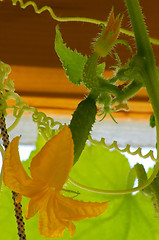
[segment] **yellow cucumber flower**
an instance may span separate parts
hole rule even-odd
[[[38,225],[40,234],[47,238],[57,238],[62,236],[66,227],[72,237],[75,232],[75,226],[71,221],[78,221],[87,218],[95,217],[103,213],[107,207],[108,202],[100,203],[95,203],[79,201],[62,195],[61,192],[64,184],[68,178],[68,176],[73,164],[74,154],[74,148],[71,131],[67,125],[62,130],[45,144],[45,145],[41,150],[32,160],[30,168],[31,177],[28,176],[24,169],[20,160],[18,149],[19,137],[14,138],[8,147],[5,153],[5,157],[3,167],[3,176],[4,184],[12,190],[19,193],[15,201],[20,202],[22,195],[31,199],[30,200],[26,207],[25,214],[25,218],[29,219],[39,212],[38,221]]]
[[[123,17],[124,16],[120,16],[120,13],[115,19],[113,8],[110,13],[110,15],[107,21],[107,24],[105,29],[102,34],[96,42],[95,41],[94,48],[94,52],[95,52],[101,57],[105,57],[110,51],[115,44],[120,32],[120,28]]]

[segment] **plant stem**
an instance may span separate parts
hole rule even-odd
[[[128,10],[130,16],[131,22],[133,28],[136,41],[137,49],[139,55],[143,55],[144,56],[146,55],[152,58],[153,60],[153,55],[152,48],[151,48],[147,32],[143,17],[139,4],[138,0],[125,0]]]
[[[140,72],[147,90],[149,97],[150,101],[152,105],[155,117],[156,122],[157,140],[157,162],[154,169],[155,171],[159,170],[158,163],[159,165],[159,81],[158,74],[156,68],[156,64],[155,59],[151,45],[149,39],[144,20],[138,0],[125,0],[130,17],[132,26],[133,28],[136,41],[137,49],[137,55],[136,55],[142,63],[140,67]],[[154,180],[155,178],[156,177],[154,173]]]
[[[142,69],[141,69],[143,80],[145,85],[152,105],[157,123],[158,123],[159,126],[159,81],[157,72],[155,59],[151,45],[149,39],[144,21],[140,6],[138,0],[125,0],[128,10],[130,16],[131,22],[133,28],[136,41],[137,49],[137,55],[141,60],[143,63]]]

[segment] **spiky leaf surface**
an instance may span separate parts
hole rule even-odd
[[[79,52],[78,54],[77,50],[73,51],[68,47],[66,47],[66,45],[63,41],[59,28],[58,24],[56,27],[55,50],[58,56],[62,63],[63,67],[66,71],[66,74],[69,79],[73,84],[78,85],[81,83],[82,79],[82,72],[85,64],[87,60],[87,56],[82,56]]]

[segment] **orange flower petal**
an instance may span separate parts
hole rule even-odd
[[[42,184],[34,181],[28,176],[24,169],[20,160],[18,149],[19,139],[21,137],[15,137],[9,145],[5,153],[5,157],[3,165],[3,178],[4,184],[12,190],[18,193],[20,193],[19,198],[18,196],[17,201],[20,201],[20,195],[24,195],[25,196],[30,197],[37,193],[42,187]]]
[[[47,238],[58,238],[62,236],[63,236],[65,228],[67,227],[72,228],[73,228],[74,231],[73,225],[66,222],[60,220],[55,216],[54,209],[54,194],[51,194],[49,198],[47,202],[48,203],[43,204],[43,206],[39,211],[39,220],[38,218],[39,226],[39,230],[40,234]],[[71,229],[68,230],[71,231]]]
[[[67,179],[73,163],[74,155],[74,149],[71,131],[70,131],[69,127],[65,125],[65,126],[60,132],[47,142],[40,152],[34,157],[31,163],[31,169],[30,167],[31,174],[34,179],[41,180],[46,183],[51,187],[53,187],[57,189],[57,190],[61,190],[63,185],[66,181]]]
[[[65,197],[57,193],[56,200],[55,209],[57,217],[63,220],[78,221],[87,218],[96,217],[103,213],[106,209],[108,205],[108,202],[100,203],[85,202],[72,199],[72,198]]]
[[[50,194],[50,189],[46,188],[44,188],[41,192],[37,193],[34,197],[33,196],[27,205],[26,204],[25,213],[25,217],[27,220],[34,216],[45,203],[47,200]]]
[[[20,193],[21,191],[22,185],[27,182],[30,182],[31,179],[29,177],[26,173],[24,169],[20,160],[18,149],[19,141],[20,137],[15,137],[9,145],[5,153],[5,156],[3,166],[3,180],[6,186],[15,191]]]
[[[115,19],[114,18],[114,13],[113,9],[112,9],[108,18],[106,27],[104,35],[104,38],[107,37],[108,33],[113,30],[112,29],[112,28],[114,24]]]

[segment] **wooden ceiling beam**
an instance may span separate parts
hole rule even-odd
[[[55,27],[58,22],[52,19],[47,11],[39,15],[35,13],[32,7],[21,9],[18,3],[16,7],[12,5],[10,0],[5,0],[0,3],[0,29],[1,33],[0,44],[0,60],[12,66],[12,71],[9,77],[13,79],[15,84],[15,88],[21,97],[31,105],[49,112],[58,112],[62,114],[71,114],[75,109],[77,105],[88,93],[86,89],[81,85],[77,87],[69,82],[65,75],[65,71],[61,68],[61,64],[54,50]],[[94,1],[90,0],[53,0],[34,0],[41,8],[44,4],[52,7],[57,15],[62,17],[71,16],[80,16],[99,19],[105,22],[112,6],[114,6],[116,15],[120,12],[125,14],[122,27],[128,28],[129,24],[129,20],[123,0],[111,0],[107,1],[103,0]],[[85,23],[59,23],[62,34],[64,40],[72,49],[76,49],[83,54],[90,55],[92,51],[91,46],[92,39],[97,36],[99,29],[96,25]],[[130,113],[118,113],[117,115],[124,119],[129,118],[144,119],[148,119],[152,111],[145,89],[142,89],[134,98],[129,101]],[[153,0],[153,5],[151,1],[141,1],[142,7],[146,17],[146,22],[148,26],[149,32],[152,37],[159,38],[158,23],[158,0]],[[129,52],[125,51],[125,47],[117,48],[123,64],[130,57]],[[107,74],[109,70],[109,66],[114,65],[114,59],[109,56],[106,60]],[[157,64],[159,61],[159,47],[153,45]],[[135,53],[134,40],[129,38],[122,34],[122,38],[128,40],[133,47]]]

